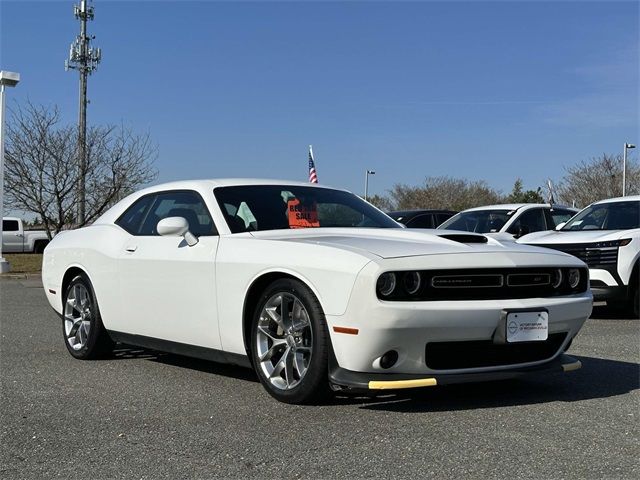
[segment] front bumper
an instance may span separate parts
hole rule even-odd
[[[554,360],[540,365],[507,370],[459,374],[437,374],[433,376],[379,373],[365,373],[355,372],[341,368],[334,363],[330,369],[329,377],[333,388],[337,390],[359,391],[392,390],[464,383],[510,379],[540,373],[554,373],[574,371],[581,368],[581,362],[566,354],[562,354]]]
[[[591,289],[594,299],[594,301],[623,301],[627,300],[628,296],[628,286],[604,286],[598,285],[596,286],[592,286]]]
[[[439,302],[382,302],[375,300],[357,302],[354,298],[344,316],[326,316],[332,343],[338,365],[346,370],[365,373],[403,374],[427,376],[488,372],[505,369],[513,369],[538,365],[551,360],[562,352],[578,332],[591,313],[593,300],[589,291],[581,295],[548,299],[535,299]],[[466,349],[469,345],[469,355],[484,356],[483,344],[491,343],[503,325],[504,312],[522,310],[548,310],[549,326],[549,338],[565,337],[542,357],[508,360],[504,363],[468,362],[469,366],[456,359],[467,355]],[[383,368],[381,362],[384,354],[392,350],[397,352],[397,360],[390,368]],[[437,354],[446,360],[442,361],[428,357],[428,345],[438,345]],[[345,327],[356,333],[342,333]],[[453,347],[449,352],[446,348],[449,344]]]

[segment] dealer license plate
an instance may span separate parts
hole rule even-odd
[[[513,312],[507,314],[506,325],[506,340],[510,343],[520,342],[541,341],[547,340],[548,336],[548,312]]]

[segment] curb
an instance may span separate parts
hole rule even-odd
[[[11,273],[7,273],[5,274],[0,274],[0,279],[17,279],[21,280],[30,279],[39,279],[41,278],[41,274],[37,273],[17,273],[13,274]]]

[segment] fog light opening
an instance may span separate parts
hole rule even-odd
[[[398,352],[394,350],[391,350],[382,355],[380,359],[380,364],[381,368],[386,369],[391,368],[397,362],[398,358]]]

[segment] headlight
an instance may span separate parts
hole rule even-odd
[[[587,248],[591,247],[592,248],[608,248],[624,246],[628,245],[632,240],[631,238],[609,241],[597,242],[593,244],[587,246]]]
[[[403,275],[402,283],[404,288],[408,294],[412,295],[418,292],[421,286],[421,276],[419,272],[408,272]]]
[[[382,296],[385,297],[389,296],[394,290],[396,286],[396,275],[393,273],[383,273],[378,279],[376,285],[377,292]]]
[[[572,269],[574,268],[568,270],[568,277],[569,287],[573,289],[577,287],[580,281],[580,271],[577,269]]]
[[[559,288],[562,282],[563,277],[561,269],[557,269],[553,272],[551,280],[552,286],[555,289]]]

